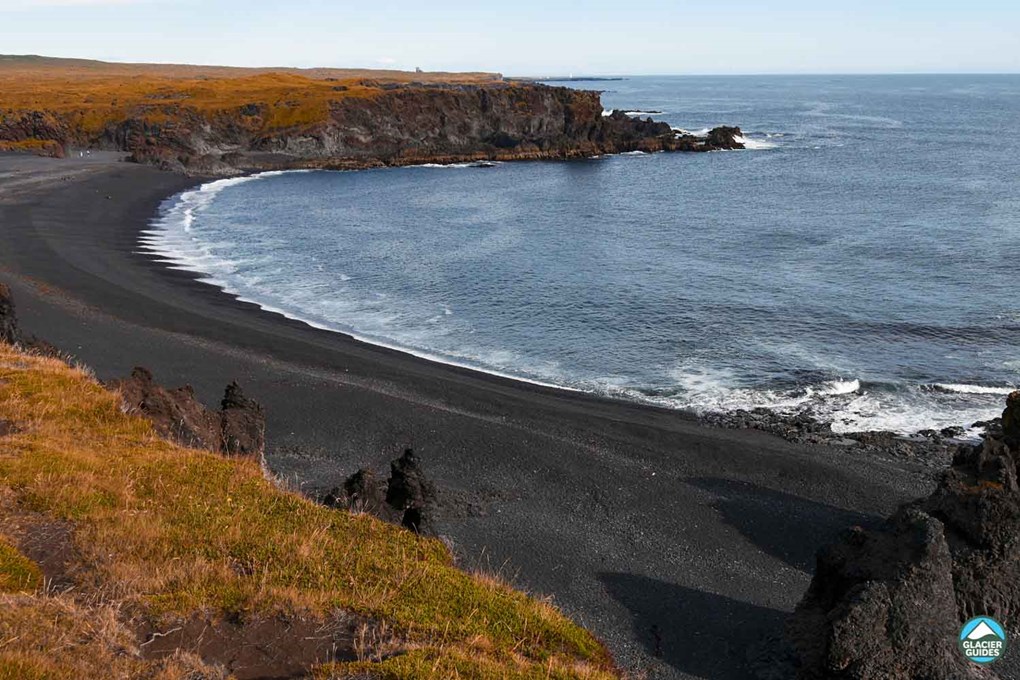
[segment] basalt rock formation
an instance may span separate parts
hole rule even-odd
[[[717,129],[706,138],[677,135],[668,124],[635,118],[619,113],[603,117],[599,93],[539,85],[489,84],[424,88],[410,87],[383,90],[371,98],[348,97],[332,102],[323,120],[291,128],[265,130],[268,109],[254,102],[229,115],[210,118],[184,108],[174,113],[174,125],[131,119],[109,125],[97,141],[99,145],[130,152],[133,161],[153,163],[169,169],[227,174],[232,171],[295,168],[347,168],[439,162],[567,158],[633,151],[706,151],[743,148],[736,128]]]
[[[420,461],[411,449],[406,449],[401,457],[391,462],[389,479],[384,482],[370,470],[361,469],[346,479],[342,487],[334,488],[322,497],[321,502],[330,508],[367,512],[392,523],[399,524],[416,533],[427,534],[433,533],[431,518],[435,505],[437,495],[435,487],[424,473]]]
[[[227,387],[219,412],[210,410],[198,401],[190,385],[169,390],[158,384],[150,371],[142,367],[136,367],[129,378],[110,382],[107,386],[120,392],[126,408],[148,419],[160,435],[184,446],[207,449],[228,455],[259,457],[263,455],[265,420],[261,406],[253,400],[246,398],[237,383],[232,383]]]
[[[820,550],[812,584],[789,623],[788,637],[797,655],[799,678],[902,679],[923,678],[933,680],[984,676],[956,650],[955,640],[961,625],[974,616],[989,615],[1008,626],[1020,616],[1020,489],[1018,483],[1020,392],[1010,394],[1003,417],[1003,432],[989,434],[979,446],[962,446],[931,496],[905,505],[878,530],[850,529],[834,544]]]
[[[6,72],[0,63],[0,145],[60,155],[67,147],[96,148],[126,152],[132,160],[196,174],[230,174],[246,171],[294,168],[352,168],[416,163],[582,157],[629,151],[705,151],[742,148],[738,128],[718,128],[703,138],[674,132],[668,124],[617,113],[604,116],[599,92],[500,79],[499,75],[447,74],[444,79],[340,78],[309,72],[242,70],[173,73],[142,65],[93,65],[90,77],[83,80],[57,59],[35,69]]]

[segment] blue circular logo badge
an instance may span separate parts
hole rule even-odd
[[[989,617],[982,616],[971,619],[962,628],[959,635],[958,645],[960,650],[968,660],[980,664],[989,664],[998,660],[1006,652],[1007,640],[1005,630],[996,620]]]

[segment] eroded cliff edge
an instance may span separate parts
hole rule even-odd
[[[137,66],[137,72],[101,63],[92,71],[70,70],[57,59],[38,67],[14,67],[0,59],[0,148],[64,155],[73,149],[94,148],[127,152],[132,160],[197,174],[227,174],[268,169],[311,168],[339,169],[432,162],[568,158],[634,151],[705,151],[742,148],[738,128],[718,128],[703,138],[677,132],[666,123],[632,117],[620,112],[604,116],[599,92],[454,74],[437,79],[342,77],[345,73],[317,72],[176,72]]]

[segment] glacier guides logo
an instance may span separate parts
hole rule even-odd
[[[983,665],[995,662],[1005,653],[1007,644],[1006,634],[1002,626],[994,619],[982,616],[974,618],[967,622],[960,631],[958,643],[960,650],[968,660]]]

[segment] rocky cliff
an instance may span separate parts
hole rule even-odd
[[[39,151],[59,155],[72,147],[126,151],[133,160],[180,171],[208,174],[283,168],[346,168],[453,161],[565,158],[631,151],[704,151],[741,148],[738,128],[718,128],[704,138],[675,133],[668,124],[635,118],[619,112],[604,117],[599,92],[490,79],[448,77],[450,82],[405,80],[343,79],[274,72],[242,76],[217,74],[200,78],[145,75],[133,78],[124,73],[99,75],[83,83],[47,72],[5,77],[0,62],[0,147]]]

